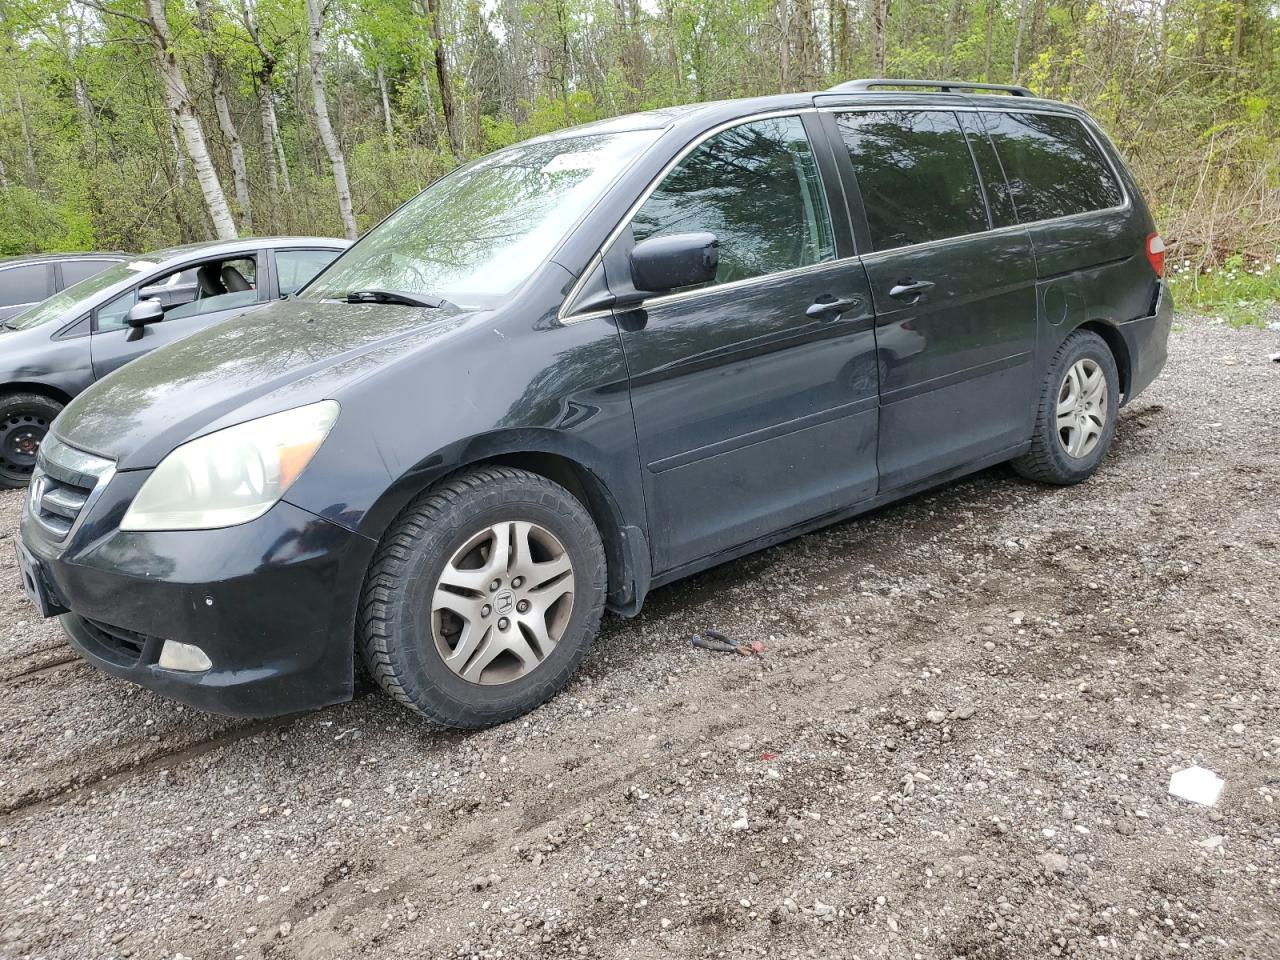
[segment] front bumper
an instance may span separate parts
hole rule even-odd
[[[211,531],[121,532],[119,518],[145,478],[145,470],[112,476],[99,501],[63,544],[54,542],[26,504],[21,521],[22,541],[34,557],[53,604],[70,610],[60,618],[71,645],[98,669],[206,711],[237,716],[271,716],[315,708],[350,699],[353,688],[354,613],[373,542],[284,501],[254,522]],[[165,669],[158,663],[165,640],[198,646],[213,664],[203,672]]]
[[[1154,381],[1165,365],[1168,355],[1168,341],[1172,326],[1173,314],[1172,298],[1164,281],[1158,281],[1154,305],[1148,316],[1118,324],[1118,329],[1125,342],[1129,357],[1129,377],[1124,399],[1126,404]]]

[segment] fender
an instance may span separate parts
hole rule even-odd
[[[609,563],[609,609],[633,617],[640,609],[651,578],[651,562],[637,461],[620,467],[617,460],[573,434],[547,428],[517,428],[490,432],[463,439],[422,459],[393,482],[364,515],[355,531],[372,540],[380,540],[397,515],[414,497],[447,476],[480,463],[499,463],[544,475],[566,487],[588,507],[600,533]]]

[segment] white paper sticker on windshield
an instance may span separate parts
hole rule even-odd
[[[127,263],[127,268],[133,271],[140,271],[154,268],[159,265],[155,262],[142,260],[138,260]]]
[[[551,173],[572,170],[592,170],[599,164],[599,157],[593,154],[583,152],[558,154],[545,164],[541,171],[543,173]]]

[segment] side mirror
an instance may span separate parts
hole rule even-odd
[[[638,291],[663,292],[710,282],[715,279],[719,261],[718,238],[708,231],[652,237],[638,243],[631,252],[630,261],[633,284]]]
[[[136,303],[129,311],[126,318],[130,330],[125,339],[129,342],[136,341],[143,336],[145,326],[164,320],[164,309],[158,300],[150,299],[143,299]]]

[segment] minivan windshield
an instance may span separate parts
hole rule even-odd
[[[153,261],[135,260],[115,264],[104,270],[64,289],[38,304],[6,321],[6,325],[12,329],[25,329],[41,325],[61,316],[77,304],[122,281],[131,278],[139,272],[157,266]]]
[[[475,162],[434,183],[377,226],[302,291],[303,299],[342,299],[355,292],[377,290],[438,297],[463,306],[493,306],[524,282],[551,254],[570,229],[621,172],[661,131],[647,130],[568,137],[516,145]]]

